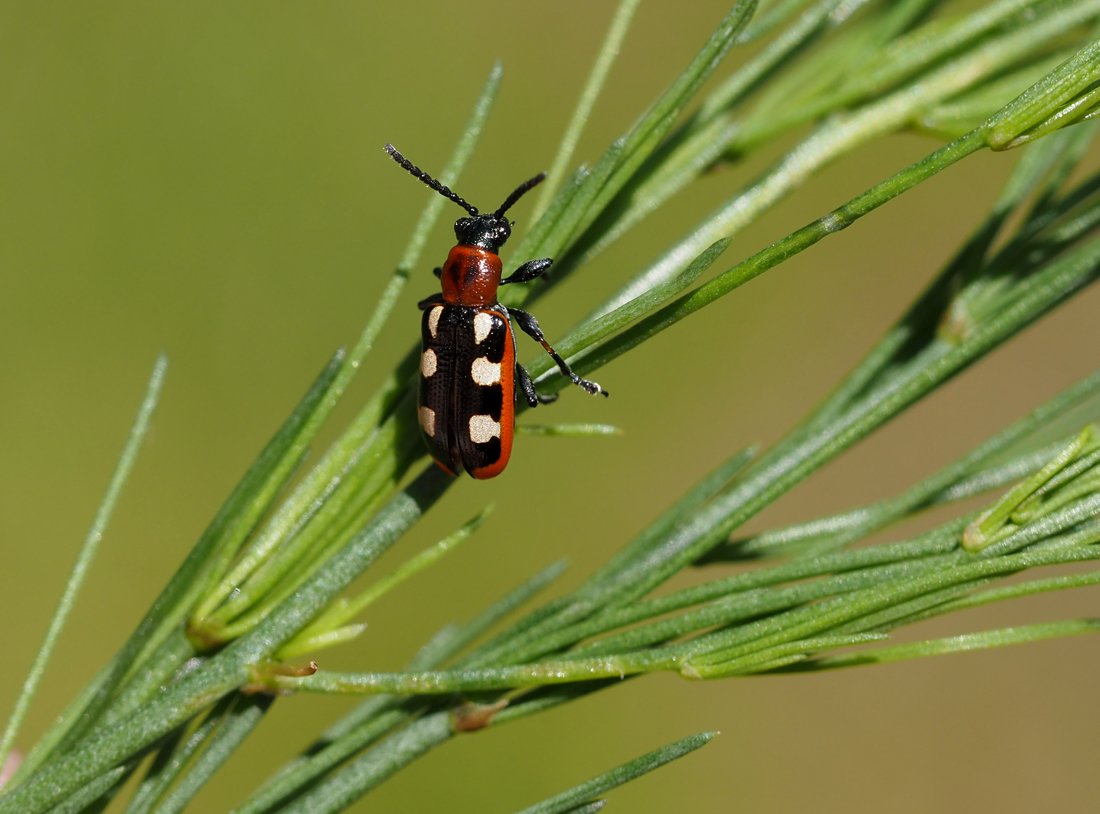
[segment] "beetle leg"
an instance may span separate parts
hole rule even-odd
[[[418,302],[418,308],[421,310],[425,310],[432,306],[443,302],[442,293],[435,293]]]
[[[527,402],[530,407],[536,407],[540,404],[546,404],[554,401],[558,398],[557,394],[541,394],[537,391],[529,374],[523,366],[517,362],[515,368],[516,378],[524,395]]]
[[[435,267],[433,270],[433,274],[437,279],[441,278],[442,274],[442,268],[440,267]]]
[[[528,282],[542,275],[551,265],[553,261],[549,258],[526,261],[510,275],[500,281],[500,285],[515,283],[523,283]]]
[[[539,343],[555,362],[563,374],[586,392],[593,395],[599,394],[610,395],[598,383],[584,379],[575,374],[566,362],[548,343],[536,319],[526,311],[510,307],[509,311],[521,329]]]

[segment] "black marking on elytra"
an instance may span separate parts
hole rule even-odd
[[[418,399],[419,406],[431,408],[435,414],[435,431],[432,437],[421,429],[421,433],[434,458],[444,463],[449,463],[452,470],[459,471],[461,464],[451,452],[457,452],[457,447],[453,444],[454,418],[451,412],[453,401],[453,381],[455,374],[456,359],[453,351],[456,328],[462,329],[446,318],[449,309],[444,306],[437,327],[436,336],[432,338],[429,323],[432,312],[431,308],[425,308],[422,319],[422,351],[430,349],[436,354],[436,373],[428,378],[420,375]]]
[[[487,314],[493,319],[488,335],[481,343],[471,343],[477,356],[485,356],[490,362],[497,363],[501,362],[504,356],[505,343],[508,339],[510,332],[508,328],[507,317],[487,309],[476,312]],[[471,337],[473,334],[473,316],[471,316]]]
[[[503,390],[500,384],[485,386],[477,386],[471,389],[469,397],[465,401],[464,407],[466,408],[464,412],[467,418],[472,415],[489,415],[498,423],[501,419],[503,400]]]
[[[476,450],[477,461],[467,461],[467,466],[471,469],[477,469],[491,464],[495,462],[500,458],[501,452],[501,438],[497,436],[484,443],[476,444],[471,444]],[[474,457],[468,450],[465,454],[469,457]]]

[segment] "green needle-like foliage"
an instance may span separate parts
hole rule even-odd
[[[376,672],[365,653],[359,672],[319,671],[309,656],[358,637],[372,602],[384,593],[398,593],[483,525],[485,511],[437,544],[347,595],[346,591],[430,509],[453,479],[426,463],[413,419],[414,349],[309,467],[306,457],[380,333],[445,202],[432,194],[405,252],[353,350],[336,354],[243,478],[128,640],[40,740],[0,797],[0,814],[96,810],[127,789],[131,814],[181,812],[276,703],[309,704],[309,692],[370,696],[238,804],[241,812],[338,812],[453,735],[532,715],[641,674],[664,671],[695,680],[856,666],[1096,632],[1096,620],[1049,621],[901,645],[890,642],[895,629],[971,607],[1100,583],[1100,371],[895,498],[747,537],[742,525],[811,475],[1087,286],[1100,275],[1100,175],[1080,176],[1098,102],[1100,1],[1002,0],[959,11],[935,0],[792,1],[767,3],[738,0],[684,71],[603,155],[552,186],[513,257],[556,257],[553,285],[559,285],[715,166],[742,162],[776,136],[799,141],[769,169],[696,225],[557,345],[582,375],[627,352],[642,354],[649,339],[974,153],[1028,146],[998,202],[924,292],[822,403],[769,449],[734,451],[575,589],[515,618],[562,570],[560,565],[532,577],[465,624],[444,626],[402,672]],[[944,134],[942,147],[755,254],[731,258],[736,235],[835,158],[907,127]],[[702,745],[712,736],[699,735],[658,750],[526,810],[532,812],[596,811],[605,792]],[[623,0],[558,155],[566,166],[638,3]],[[960,514],[914,536],[869,546],[855,544],[905,519],[988,491],[985,511]],[[453,184],[483,129],[502,77],[493,70],[440,180]],[[0,762],[13,740],[91,554],[84,555],[0,746]],[[617,428],[596,424],[527,427],[547,436],[609,434]],[[709,579],[678,590],[659,590],[684,569],[706,565]],[[149,418],[149,396],[118,469],[124,476]],[[546,359],[529,366],[546,391],[565,383]],[[115,479],[89,540],[97,541],[122,480]],[[1076,564],[1072,574],[1038,571]]]
[[[524,809],[518,814],[563,814],[569,812],[599,810],[591,807],[599,802],[592,798],[675,759],[682,757],[709,742],[718,733],[704,733],[686,738],[642,756],[604,774],[535,805]]]

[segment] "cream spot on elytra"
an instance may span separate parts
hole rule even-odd
[[[493,420],[491,416],[487,415],[473,415],[469,420],[469,427],[470,439],[475,443],[486,443],[493,439],[500,437],[501,426],[499,422]]]
[[[429,348],[424,350],[422,354],[420,367],[422,376],[426,378],[432,377],[436,371],[438,366],[438,361],[436,353],[433,349]]]
[[[490,314],[483,312],[478,312],[474,318],[474,338],[476,344],[480,344],[487,338],[491,331],[494,322],[493,318]]]
[[[428,326],[429,332],[432,338],[437,338],[439,321],[443,311],[443,306],[438,305],[429,310],[428,321]]]
[[[435,434],[435,411],[427,407],[421,406],[419,409],[419,421],[423,430],[428,437],[434,438]]]
[[[501,382],[501,364],[490,362],[487,357],[479,357],[472,362],[471,369],[471,375],[474,382],[481,386],[487,386],[496,385]]]

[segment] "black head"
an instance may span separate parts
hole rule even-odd
[[[507,218],[499,218],[491,214],[480,214],[472,217],[464,217],[457,220],[454,225],[455,236],[460,244],[473,245],[497,252],[511,235],[511,226]]]
[[[388,143],[384,148],[393,160],[432,189],[465,209],[471,216],[458,219],[455,223],[455,235],[461,244],[474,245],[497,252],[511,235],[511,224],[503,214],[527,192],[545,179],[545,174],[541,173],[526,181],[514,190],[495,212],[483,214],[445,185],[433,178],[410,162]]]

